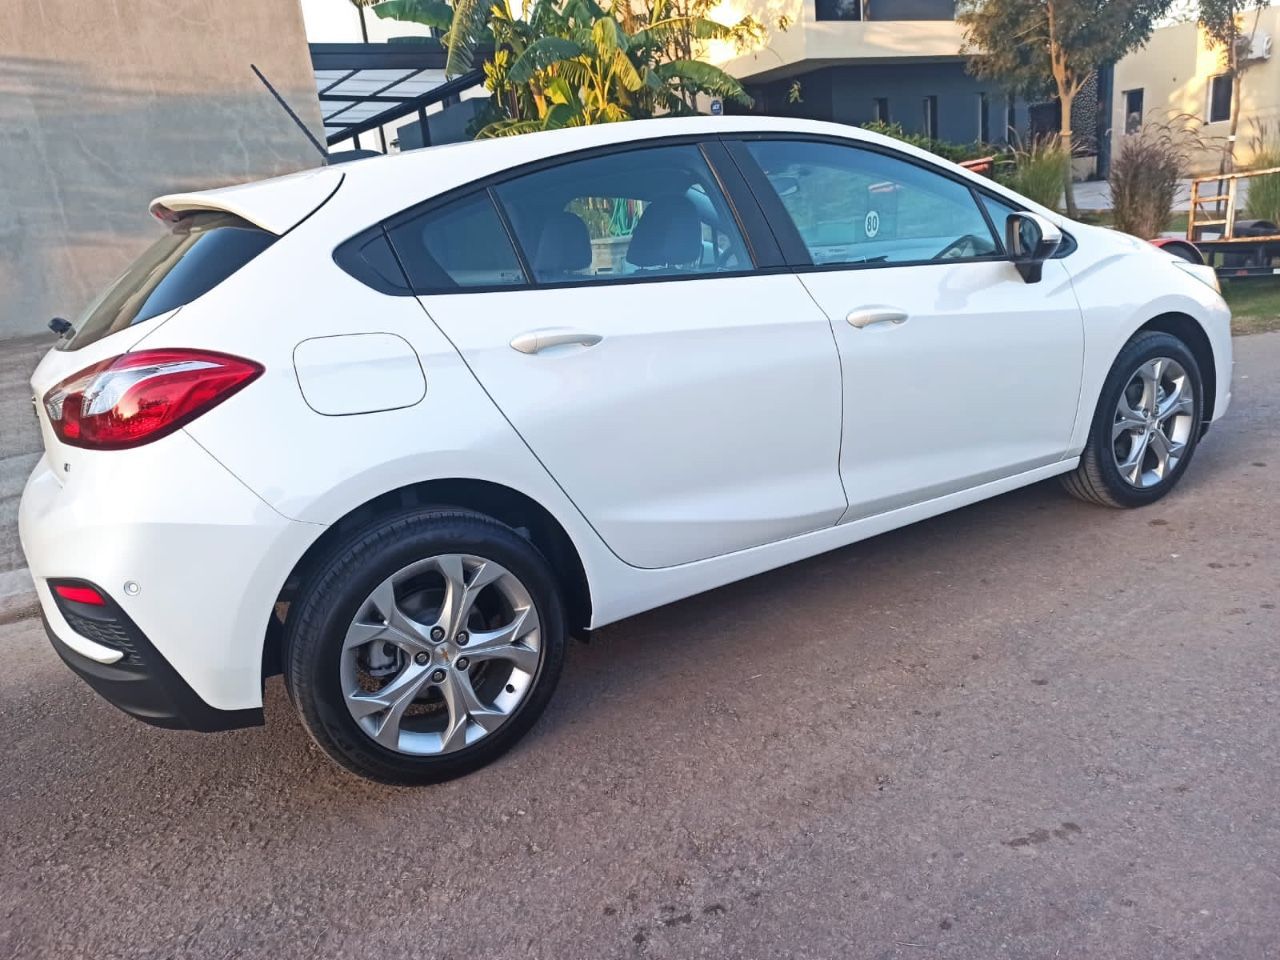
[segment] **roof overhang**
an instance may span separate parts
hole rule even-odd
[[[483,70],[479,66],[463,75],[448,79],[445,73],[446,51],[438,41],[425,37],[422,42],[373,43],[314,43],[309,45],[327,144],[332,145],[381,127],[483,83]]]
[[[742,53],[727,47],[719,50],[723,56],[710,58],[738,80],[759,83],[795,76],[830,66],[900,65],[945,62],[963,59],[964,37],[962,26],[955,21],[819,21],[803,18],[784,31],[771,32],[763,49]]]

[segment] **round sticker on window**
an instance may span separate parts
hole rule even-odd
[[[866,238],[870,239],[876,237],[880,228],[880,214],[875,210],[871,210],[867,212],[864,221],[864,231]]]

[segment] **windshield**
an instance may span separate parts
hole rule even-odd
[[[59,349],[76,350],[117,332],[187,304],[226,279],[268,247],[277,237],[237,217],[226,213],[202,212],[184,217],[150,247],[92,303],[74,325],[76,331],[59,345]]]

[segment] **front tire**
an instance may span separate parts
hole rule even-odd
[[[1117,508],[1133,508],[1153,503],[1171,491],[1187,468],[1196,449],[1201,432],[1203,393],[1201,374],[1194,355],[1182,341],[1167,333],[1147,331],[1135,335],[1122,349],[1104,383],[1088,439],[1077,468],[1061,478],[1067,492],[1084,501]]]
[[[531,543],[492,518],[468,511],[440,508],[410,511],[376,520],[338,545],[308,579],[288,615],[285,636],[285,682],[307,732],[333,760],[361,777],[397,785],[428,784],[467,774],[499,757],[529,730],[549,701],[564,663],[566,632],[562,600],[549,564]]]

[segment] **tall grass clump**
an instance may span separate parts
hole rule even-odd
[[[1199,144],[1197,137],[1180,117],[1168,122],[1145,122],[1136,133],[1123,136],[1117,154],[1112,158],[1109,179],[1116,228],[1144,239],[1156,238],[1165,230],[1171,218],[1179,180],[1186,175],[1193,152]]]
[[[1002,162],[999,178],[1008,187],[1041,205],[1056,210],[1060,209],[1064,185],[1070,165],[1070,155],[1055,134],[1031,139],[1027,142],[1013,145],[1011,149],[1011,159]]]
[[[1280,224],[1280,172],[1253,177],[1248,180],[1248,193],[1246,213],[1249,218],[1266,220]],[[1273,130],[1264,124],[1257,124],[1257,131],[1252,139],[1253,156],[1248,169],[1257,170],[1280,167],[1280,129]]]

